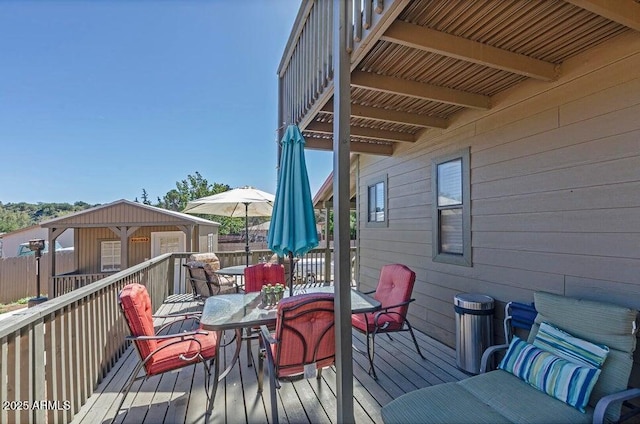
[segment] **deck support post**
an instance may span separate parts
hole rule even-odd
[[[337,422],[346,424],[354,423],[352,343],[350,284],[351,280],[350,253],[350,105],[351,101],[350,90],[350,56],[347,43],[352,21],[350,15],[352,5],[350,1],[333,0],[333,46],[334,94],[333,146],[334,238],[334,265],[336,324],[337,418]]]

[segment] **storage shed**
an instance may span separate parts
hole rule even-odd
[[[158,255],[170,252],[213,251],[217,249],[218,229],[219,223],[185,214],[122,199],[117,201],[41,223],[42,227],[48,229],[49,246],[55,246],[56,239],[69,228],[74,229],[74,238],[76,270],[73,275],[91,275],[91,281],[140,263]],[[55,259],[50,265],[52,280],[57,277]]]

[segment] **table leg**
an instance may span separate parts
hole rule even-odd
[[[218,342],[216,348],[216,354],[214,362],[214,381],[209,383],[214,385],[213,389],[211,394],[208,393],[209,398],[207,404],[205,419],[208,422],[210,418],[213,407],[215,396],[217,389],[217,385],[221,378],[219,378],[220,363],[221,357],[220,352],[220,348],[222,344],[223,331],[216,331],[217,338]]]
[[[242,328],[235,329],[236,335],[236,348],[232,359],[229,365],[219,376],[218,381],[220,381],[226,377],[238,360],[241,349],[242,341]],[[221,340],[221,336],[219,333],[219,340]]]

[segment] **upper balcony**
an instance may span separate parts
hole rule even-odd
[[[352,12],[347,43],[350,51],[351,87],[351,152],[392,155],[395,146],[438,134],[483,113],[504,107],[501,93],[519,87],[532,93],[548,90],[560,75],[573,70],[564,64],[569,59],[623,33],[640,30],[640,5],[635,1],[605,2],[593,0],[558,0],[539,2],[517,1],[513,2],[453,0],[444,2],[429,0],[347,0]],[[302,129],[309,148],[332,150],[333,97],[332,28],[333,0],[303,0],[278,71],[280,82],[279,120],[281,124],[296,124]]]

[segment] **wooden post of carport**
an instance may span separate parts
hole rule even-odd
[[[50,299],[55,297],[58,295],[55,291],[54,277],[56,274],[56,255],[55,242],[57,239],[67,228],[57,228],[49,227],[48,230],[49,258],[49,278],[47,284],[48,290],[47,297]],[[39,292],[36,296],[40,296]]]
[[[199,226],[193,225],[181,225],[177,227],[186,234],[186,248],[193,252],[199,252],[199,234],[194,235],[194,230],[198,230],[198,234],[199,232]]]
[[[139,226],[134,226],[130,227],[125,226],[121,227],[109,227],[110,230],[116,234],[120,238],[121,246],[121,259],[120,268],[125,269],[129,267],[128,256],[128,238],[140,228]]]

